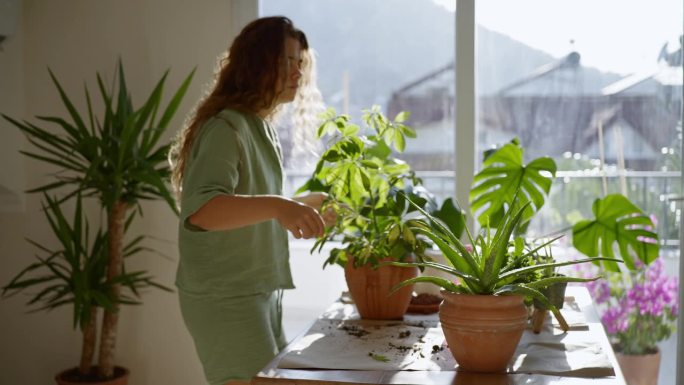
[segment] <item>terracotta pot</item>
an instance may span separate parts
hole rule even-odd
[[[56,375],[55,380],[58,385],[127,385],[130,372],[125,368],[116,366],[114,372],[114,378],[107,380],[87,379],[89,378],[81,379],[78,373],[78,368],[74,368],[63,371]],[[97,367],[93,367],[92,373],[96,373]],[[95,378],[94,374],[92,377]]]
[[[658,380],[660,361],[660,350],[657,353],[640,355],[628,355],[616,352],[616,357],[619,364],[627,385],[656,385]]]
[[[515,351],[527,323],[527,310],[523,302],[524,297],[516,295],[504,296],[459,294],[442,291],[444,301],[440,308],[440,317],[441,325],[450,349],[461,370],[481,372],[502,372],[506,370],[509,362]]]
[[[462,371],[457,371],[455,380],[452,383],[452,385],[484,385],[482,384],[491,385],[513,385],[515,380],[511,379],[508,374],[486,373],[481,373]]]
[[[384,266],[374,269],[368,264],[354,269],[353,258],[350,258],[345,268],[345,275],[350,294],[356,306],[359,313],[363,319],[402,319],[410,303],[413,290],[413,285],[406,286],[391,295],[388,294],[394,286],[401,282],[418,276],[419,268],[413,268],[390,266]]]

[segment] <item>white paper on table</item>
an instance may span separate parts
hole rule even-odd
[[[319,319],[306,334],[291,349],[279,362],[278,367],[283,368],[351,369],[360,370],[443,370],[433,350],[433,346],[442,347],[444,340],[443,333],[436,322],[421,322],[410,324],[399,321],[375,321]]]
[[[297,341],[279,363],[279,368],[292,368],[359,370],[455,370],[457,365],[446,344],[437,315],[427,315],[405,316],[404,321],[372,321],[360,320],[355,307],[336,303],[321,316],[303,338]],[[508,373],[533,373],[585,377],[613,376],[614,371],[595,334],[589,329],[582,311],[572,297],[568,297],[561,311],[572,330],[564,334],[557,326],[557,321],[548,319],[539,335],[532,333],[530,327],[525,331],[508,369]],[[410,330],[410,335],[401,338],[400,334]],[[386,362],[377,360],[372,357],[387,358]],[[433,351],[433,346],[438,346],[441,350]]]
[[[586,377],[592,377],[613,376],[615,373],[606,353],[598,342],[594,333],[588,330],[572,330],[564,334],[555,328],[553,333],[543,332],[539,334],[533,334],[528,328],[523,335],[512,360],[508,371],[518,373],[531,373]]]
[[[571,330],[584,330],[588,329],[585,316],[574,298],[575,297],[567,296],[565,300],[564,304],[560,311]],[[552,319],[544,324],[552,324],[556,328],[561,328],[555,317],[549,312],[548,316]]]

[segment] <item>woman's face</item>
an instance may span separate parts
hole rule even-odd
[[[296,95],[301,75],[301,70],[302,60],[300,43],[296,38],[287,37],[285,44],[285,55],[284,59],[281,63],[278,85],[276,89],[277,96],[276,103],[278,104],[287,103],[293,101]]]

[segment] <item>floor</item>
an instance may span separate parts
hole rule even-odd
[[[296,289],[286,291],[283,300],[283,323],[287,339],[292,340],[309,328],[313,322],[332,302],[338,298],[341,292],[346,290],[346,284],[342,268],[338,266],[328,266],[322,270],[323,263],[331,247],[325,247],[321,253],[309,253],[313,242],[305,241],[291,241],[291,268]],[[658,385],[675,385],[676,373],[676,355],[677,333],[674,333],[670,338],[659,345],[661,349],[661,364]],[[677,266],[668,266],[676,271]],[[684,357],[679,359],[684,363]]]

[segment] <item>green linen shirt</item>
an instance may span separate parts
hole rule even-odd
[[[282,194],[283,177],[281,149],[276,133],[271,126],[257,116],[226,109],[204,123],[197,135],[187,160],[182,186],[179,231],[179,246],[180,258],[175,284],[181,291],[193,294],[217,296],[240,296],[282,289],[293,288],[289,260],[287,232],[275,219],[229,231],[204,231],[187,223],[188,217],[217,195],[243,195]]]

